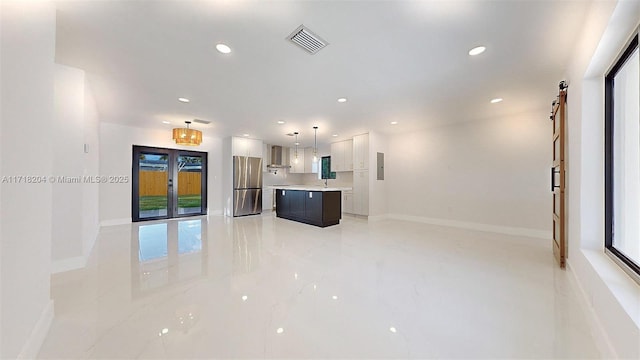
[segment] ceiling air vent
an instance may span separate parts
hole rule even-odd
[[[193,119],[193,122],[203,124],[210,124],[211,122],[207,120],[197,119]]]
[[[292,32],[287,38],[288,39],[305,50],[311,54],[315,54],[320,50],[330,44],[312,32],[302,24],[297,29]]]

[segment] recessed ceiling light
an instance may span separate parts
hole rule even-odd
[[[279,124],[280,124],[280,125],[285,123],[286,122],[281,120],[276,122]]]
[[[338,137],[338,134],[332,134],[332,137]]]
[[[230,53],[231,51],[230,47],[222,43],[220,43],[216,45],[216,49],[221,53],[226,54]]]
[[[503,99],[501,98],[495,98],[490,101],[493,104],[498,103],[503,101]]]
[[[249,134],[243,134],[244,137],[248,137],[251,135]]]
[[[486,48],[485,46],[479,46],[472,49],[467,53],[472,56],[478,55],[484,52],[485,52]]]
[[[398,330],[394,327],[390,327],[389,329],[392,333],[396,333],[397,331]]]
[[[284,330],[283,328],[279,328],[275,331],[279,334],[281,334],[285,331]]]
[[[394,121],[390,122],[391,125],[395,125],[398,124],[398,121]]]
[[[341,103],[347,102],[347,98],[339,98],[337,101]]]
[[[162,121],[162,123],[166,124],[170,124],[170,122],[168,121]]]
[[[186,98],[181,97],[177,99],[179,100],[178,101],[185,103],[189,103],[190,101],[190,100]]]

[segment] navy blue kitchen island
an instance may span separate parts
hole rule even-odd
[[[321,227],[325,227],[339,224],[341,217],[341,202],[342,198],[340,190],[331,188],[321,188],[311,187],[307,188],[299,187],[276,188],[276,209],[277,217],[313,225]]]

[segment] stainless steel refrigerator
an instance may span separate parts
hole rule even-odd
[[[233,209],[233,217],[249,215],[260,214],[262,210],[262,159],[253,157],[233,156],[233,168],[234,172],[233,185],[234,186],[233,199],[234,204]]]

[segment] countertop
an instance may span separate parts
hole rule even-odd
[[[326,187],[318,185],[270,185],[265,187],[267,188],[276,189],[291,190],[314,191],[350,191],[353,189],[350,187]]]

